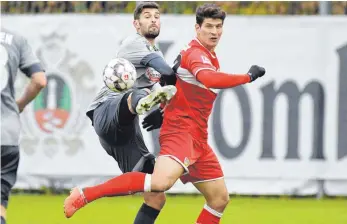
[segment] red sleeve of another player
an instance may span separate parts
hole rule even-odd
[[[216,71],[212,63],[208,57],[204,52],[199,49],[194,49],[186,55],[185,62],[186,62],[187,70],[195,76],[196,76],[197,73],[202,70],[209,70]]]

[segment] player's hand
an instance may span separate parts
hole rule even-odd
[[[142,123],[142,127],[148,131],[152,131],[152,130],[160,128],[163,122],[163,110],[160,108],[157,109],[149,113],[144,119]]]
[[[25,105],[23,105],[23,103],[19,100],[16,101],[19,111],[19,113],[22,113],[25,107]]]
[[[258,78],[264,76],[266,71],[265,70],[264,68],[256,65],[252,65],[247,74],[250,76],[251,80],[251,82],[255,81]]]
[[[175,85],[177,80],[177,79],[176,75],[162,75],[160,79],[160,84],[161,86],[170,85]]]

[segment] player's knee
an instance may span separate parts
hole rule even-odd
[[[145,193],[144,196],[145,203],[149,206],[158,210],[161,210],[164,206],[166,201],[166,197],[164,193],[163,192],[157,193],[149,192],[151,193]]]
[[[170,189],[173,186],[168,182],[164,182],[162,183],[156,183],[152,184],[152,191],[155,192],[164,192]]]
[[[230,200],[229,194],[226,191],[226,193],[214,195],[216,196],[211,199],[211,200],[207,202],[209,206],[217,211],[222,212],[227,206]]]
[[[227,193],[224,195],[223,196],[221,200],[221,205],[225,207],[229,204],[230,200],[230,197],[228,193]]]
[[[172,181],[168,178],[164,178],[160,179],[156,179],[158,180],[154,179],[152,181],[152,186],[151,188],[153,192],[164,192],[168,190],[173,186],[174,182]]]

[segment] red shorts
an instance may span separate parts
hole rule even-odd
[[[159,139],[161,148],[158,156],[167,156],[175,160],[181,164],[187,172],[180,178],[183,183],[191,182],[194,183],[208,181],[223,178],[224,175],[217,157],[207,142],[203,142],[195,139],[188,133],[175,133],[171,134],[160,135]]]

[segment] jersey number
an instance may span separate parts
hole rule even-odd
[[[1,92],[7,85],[9,77],[9,73],[7,69],[8,55],[7,49],[2,45],[0,45],[0,54],[1,72],[1,84],[0,82],[1,88]]]

